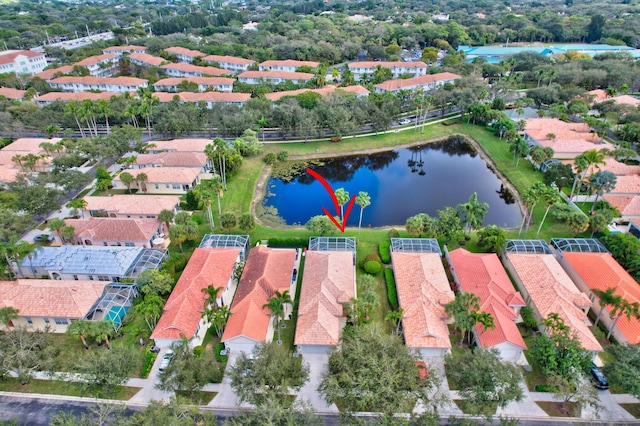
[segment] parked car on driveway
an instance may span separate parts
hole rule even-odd
[[[47,234],[37,234],[33,239],[34,242],[38,242],[47,243],[53,242],[55,238],[53,235]]]
[[[602,390],[609,389],[609,384],[601,369],[593,364],[592,364],[590,368],[590,372],[594,383],[597,389]]]
[[[159,371],[162,372],[167,368],[173,358],[175,354],[172,350],[168,350],[162,358],[160,364]]]

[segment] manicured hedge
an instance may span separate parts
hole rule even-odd
[[[221,363],[226,364],[226,363],[228,359],[228,355],[220,355],[220,351],[225,349],[224,343],[220,342],[218,342],[215,347],[214,350],[214,355],[216,360]]]
[[[382,266],[379,261],[371,260],[366,262],[365,261],[364,268],[365,272],[372,275],[377,275],[380,271],[382,268]]]
[[[307,243],[308,243],[308,239],[302,238],[284,238],[272,237],[274,238],[269,238],[268,243],[270,247],[306,247]]]
[[[379,243],[379,252],[382,263],[386,264],[390,264],[391,262],[390,249],[390,242],[386,241],[383,241]]]
[[[141,377],[146,378],[149,374],[152,368],[157,356],[157,354],[150,351],[148,347],[147,348],[145,354],[145,359],[143,367],[141,373]]]
[[[388,231],[388,237],[391,238],[398,238],[400,235],[398,230],[394,228],[393,228]]]
[[[398,307],[398,302],[396,286],[392,268],[385,268],[384,272],[387,291],[388,300],[392,310],[396,310]]]

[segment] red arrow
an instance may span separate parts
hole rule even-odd
[[[328,182],[321,176],[316,172],[309,168],[306,168],[307,173],[308,173],[320,182],[325,188],[331,197],[336,211],[335,216],[339,216],[340,206],[334,191]],[[327,215],[340,231],[344,233],[346,225],[347,220],[354,204],[355,203],[356,195],[353,195],[347,207],[343,220],[341,225],[335,218],[333,214],[332,216],[329,211],[324,207],[322,207],[323,212]]]

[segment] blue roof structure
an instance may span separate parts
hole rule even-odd
[[[476,57],[481,57],[490,63],[499,63],[503,58],[525,52],[538,53],[544,55],[564,54],[570,51],[576,51],[591,55],[595,55],[599,53],[624,51],[630,53],[635,58],[640,57],[640,50],[628,46],[624,46],[600,44],[594,44],[576,43],[574,44],[564,44],[544,46],[512,46],[512,47],[496,45],[492,46],[479,46],[475,47],[469,46],[459,46],[458,51],[463,51],[467,57],[467,61],[471,61]]]

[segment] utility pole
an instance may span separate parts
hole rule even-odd
[[[89,28],[88,30],[88,26],[86,23],[85,26],[87,32],[87,36],[90,37]]]

